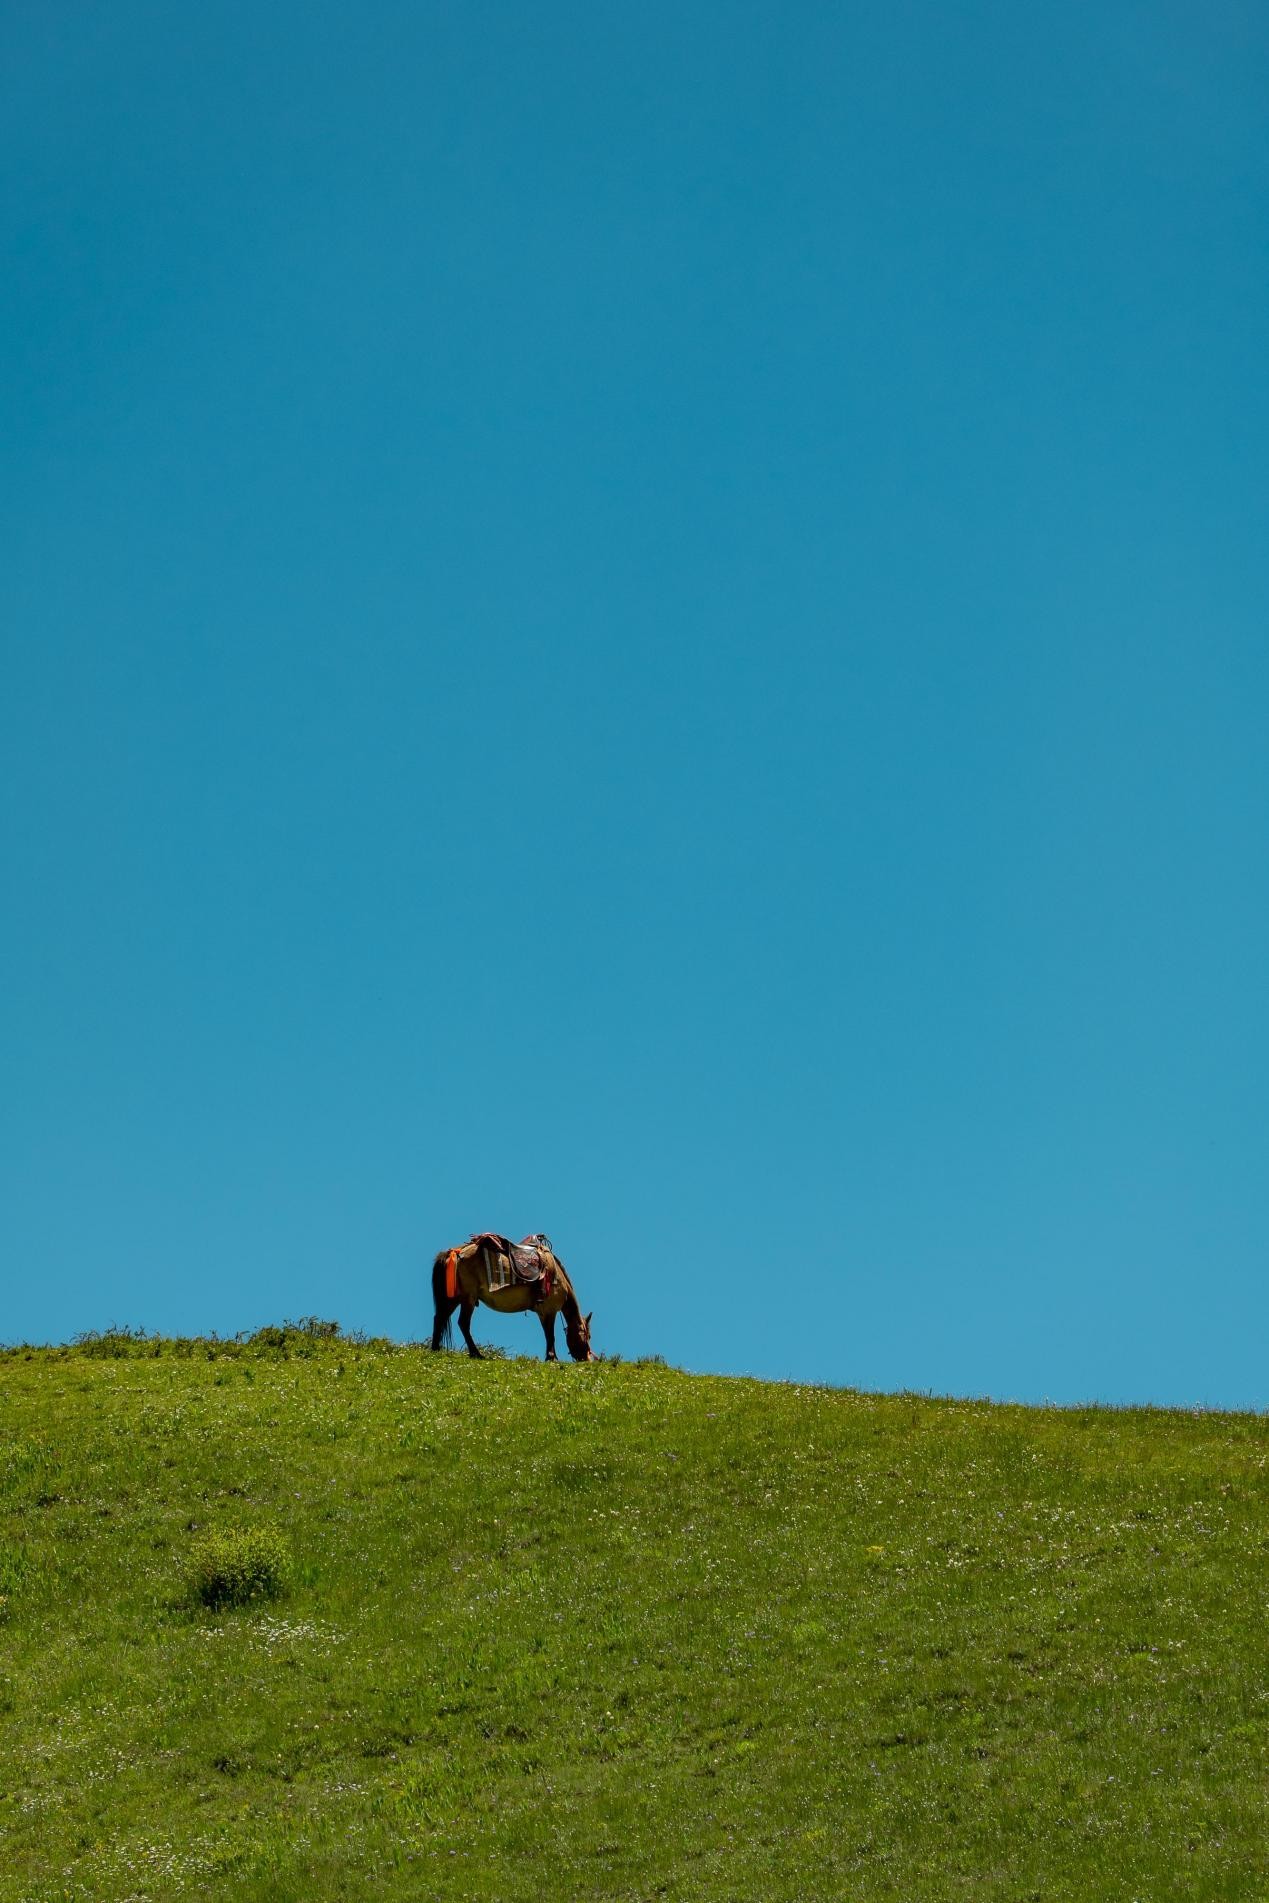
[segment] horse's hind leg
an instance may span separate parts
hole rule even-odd
[[[443,1339],[448,1332],[453,1314],[458,1305],[457,1298],[443,1297],[436,1303],[434,1325],[431,1342],[432,1351],[437,1351],[441,1348]]]
[[[546,1361],[552,1362],[557,1360],[555,1345],[555,1324],[556,1316],[554,1311],[548,1313],[539,1309],[539,1317],[544,1333],[546,1341]]]
[[[474,1305],[463,1301],[459,1308],[459,1326],[469,1354],[473,1358],[483,1358],[480,1350],[476,1344],[471,1333],[471,1318],[474,1311]]]

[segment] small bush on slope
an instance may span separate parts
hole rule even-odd
[[[211,1609],[243,1605],[254,1599],[275,1598],[286,1588],[291,1572],[291,1552],[283,1535],[274,1528],[265,1526],[216,1530],[205,1533],[196,1541],[189,1565],[189,1584],[194,1600]]]

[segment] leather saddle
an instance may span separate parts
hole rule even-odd
[[[554,1277],[556,1262],[548,1237],[541,1233],[528,1235],[518,1244],[492,1232],[483,1232],[472,1237],[471,1242],[485,1250],[491,1276],[505,1265],[505,1280],[500,1278],[494,1286],[504,1287],[513,1282],[528,1286],[535,1303],[549,1294]]]

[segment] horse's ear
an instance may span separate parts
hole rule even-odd
[[[589,1328],[593,1313],[591,1310],[584,1318],[585,1325]]]

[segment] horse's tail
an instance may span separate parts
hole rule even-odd
[[[436,1325],[444,1312],[445,1316],[444,1326],[439,1338],[443,1340],[446,1348],[452,1347],[452,1320],[453,1308],[449,1288],[453,1273],[450,1263],[454,1251],[442,1250],[435,1258],[432,1270],[432,1289],[434,1304],[434,1338],[436,1338]]]

